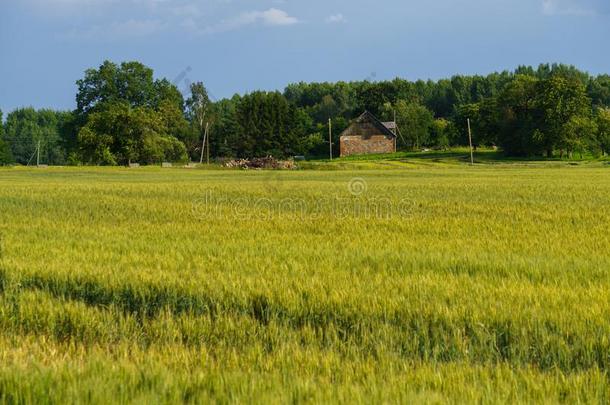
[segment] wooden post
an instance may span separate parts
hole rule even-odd
[[[38,140],[37,145],[37,166],[38,168],[40,161],[39,163],[40,159],[40,140]]]
[[[207,133],[206,139],[207,149],[206,147],[207,165],[211,164],[210,163],[210,150],[209,139],[210,137],[208,127],[209,127],[209,123],[206,123],[206,135]]]
[[[474,157],[473,150],[472,137],[470,120],[469,118],[467,119],[468,129],[469,141],[470,149],[471,165],[474,165]]]
[[[198,163],[202,164],[203,162],[203,157],[205,149],[205,132],[204,135],[202,142],[201,152],[200,157],[200,162]]]
[[[393,113],[394,127],[393,131],[395,136],[394,139],[394,153],[398,152],[397,151],[397,144],[398,128],[396,118],[396,111],[397,110],[393,109]]]
[[[332,122],[330,117],[328,121],[329,125],[329,150],[330,154],[329,155],[331,160],[333,159],[332,146]]]
[[[200,158],[200,164],[204,163],[203,162],[203,159],[205,148],[207,138],[208,126],[206,122],[206,126],[202,143],[202,146]]]

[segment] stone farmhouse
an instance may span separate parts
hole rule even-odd
[[[340,134],[340,157],[353,155],[395,153],[396,149],[397,127],[395,122],[383,122],[378,119],[372,114],[366,111],[349,125],[350,126]]]

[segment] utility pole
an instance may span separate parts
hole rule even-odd
[[[393,115],[394,127],[393,131],[395,136],[394,139],[394,151],[396,154],[397,150],[397,142],[398,128],[396,120],[396,111],[393,107]]]
[[[329,129],[329,144],[330,160],[334,159],[333,158],[332,147],[332,122],[330,117],[328,121]]]
[[[474,165],[474,157],[473,150],[472,137],[470,120],[468,117],[467,122],[468,126],[468,130],[470,149],[471,165]]]
[[[197,102],[197,104],[198,108],[196,112],[197,117],[199,122],[199,129],[200,131],[204,130],[203,125],[205,117],[206,114],[204,108],[203,101],[200,96]],[[200,159],[200,164],[204,163],[203,162],[203,156],[205,148],[206,143],[207,129],[207,124],[206,122],[206,127],[203,138]]]
[[[209,142],[210,136],[208,128],[209,124],[210,123],[206,123],[206,142],[207,146],[206,147],[207,165],[211,164],[210,163],[210,146]]]
[[[40,140],[38,140],[37,145],[37,167],[39,167],[40,161]]]
[[[206,144],[208,131],[208,123],[206,123],[206,125],[203,139],[202,144],[202,146],[200,158],[200,164],[204,163],[203,162],[204,152],[206,148]]]

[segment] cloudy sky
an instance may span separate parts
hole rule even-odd
[[[0,108],[6,112],[20,106],[74,108],[75,84],[86,68],[99,66],[105,58],[115,61],[138,60],[153,68],[157,77],[166,77],[185,90],[191,81],[203,81],[215,98],[261,89],[281,89],[288,83],[300,81],[379,80],[401,77],[409,79],[441,78],[457,73],[481,73],[514,68],[518,65],[551,62],[574,64],[594,74],[610,71],[610,0],[275,0],[0,0]]]

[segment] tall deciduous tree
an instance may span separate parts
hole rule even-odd
[[[79,132],[79,143],[86,163],[108,165],[125,164],[133,162],[158,163],[164,160],[173,161],[178,161],[186,159],[186,151],[183,144],[168,134],[168,128],[161,115],[149,108],[141,107],[133,108],[126,103],[119,103],[108,106],[105,110],[90,114],[88,122]]]
[[[585,117],[591,115],[591,101],[587,96],[584,84],[576,77],[565,76],[556,74],[545,80],[540,81],[537,87],[537,108],[541,111],[542,119],[539,141],[549,157],[553,155],[553,149],[561,145],[565,126],[575,117]]]
[[[590,79],[587,89],[587,94],[591,97],[593,105],[597,107],[606,107],[610,106],[610,75],[605,74]]]
[[[430,137],[432,126],[434,122],[434,116],[432,112],[423,105],[417,102],[409,102],[404,100],[400,100],[393,105],[389,104],[385,104],[384,109],[384,115],[385,119],[392,119],[395,112],[397,124],[402,135],[398,139],[400,144],[406,142],[406,147],[417,149],[422,146],[430,146]]]
[[[588,150],[595,153],[599,152],[599,145],[597,142],[597,132],[598,130],[596,122],[588,117],[580,115],[576,115],[571,117],[567,123],[563,127],[560,139],[557,146],[562,151],[566,151],[571,158],[573,152],[578,152],[582,158],[583,152]]]
[[[597,140],[603,154],[606,155],[610,154],[610,108],[600,108],[597,113],[597,128],[598,126]]]
[[[191,94],[186,103],[188,116],[194,131],[191,131],[191,136],[186,141],[187,148],[191,157],[194,157],[194,153],[200,148],[205,146],[198,144],[204,140],[206,126],[209,130],[209,125],[212,118],[211,113],[212,104],[207,90],[202,82],[197,82],[190,85]]]
[[[153,79],[153,70],[138,62],[125,62],[119,65],[106,60],[98,69],[88,69],[85,73],[85,77],[77,81],[78,91],[76,98],[77,104],[77,112],[82,115],[97,110],[108,104],[112,104],[123,101],[133,107],[153,107],[159,101],[155,91],[155,83]]]
[[[187,139],[189,130],[184,114],[184,101],[182,95],[175,86],[165,79],[155,80],[151,69],[138,62],[126,62],[119,65],[106,61],[97,69],[90,69],[85,72],[85,77],[77,82],[78,88],[76,113],[78,118],[75,127],[78,134],[77,139],[83,159],[86,163],[109,164],[137,162],[157,162],[163,159],[180,160],[184,158],[179,139]]]
[[[508,83],[498,97],[498,126],[499,130],[498,137],[499,144],[507,154],[521,156],[536,154],[541,151],[541,147],[534,137],[534,133],[539,124],[541,119],[536,100],[537,94],[538,79],[530,75],[518,74],[512,82]]]
[[[431,136],[430,140],[432,145],[440,148],[445,149],[449,147],[450,139],[449,141],[450,129],[450,122],[443,118],[438,118],[440,119],[435,119],[431,127]]]

